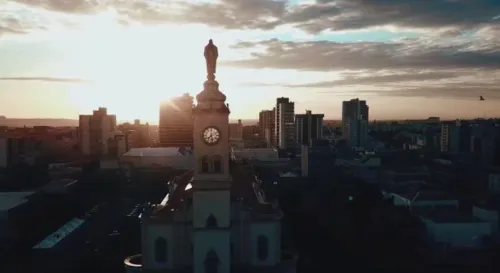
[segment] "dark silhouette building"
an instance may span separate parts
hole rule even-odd
[[[159,130],[160,147],[191,147],[193,144],[193,120],[192,116],[193,102],[193,97],[186,93],[180,97],[172,98],[171,100],[164,102],[160,105]]]
[[[312,140],[321,139],[323,134],[323,122],[324,114],[313,114],[307,109],[306,114],[299,114],[295,115],[296,135],[296,140],[297,144],[303,144],[308,145],[312,144]]]

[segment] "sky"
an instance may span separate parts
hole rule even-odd
[[[120,120],[140,119],[157,123],[160,101],[188,92],[194,96],[201,91],[206,76],[203,49],[209,39],[213,39],[219,50],[217,78],[231,108],[231,119],[257,119],[259,110],[272,109],[277,97],[288,97],[295,102],[296,113],[306,112],[323,113],[327,119],[341,118],[341,101],[357,98],[367,100],[370,107],[370,117],[374,119],[408,119],[438,116],[444,119],[500,116],[500,1],[496,0],[181,0],[158,0],[0,0],[0,114],[13,118],[77,118],[79,114],[86,114],[103,105]]]

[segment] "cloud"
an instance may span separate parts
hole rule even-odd
[[[394,90],[382,91],[378,90],[374,91],[377,95],[382,96],[414,97],[433,98],[444,98],[465,99],[478,100],[480,96],[484,96],[485,99],[489,101],[493,100],[496,101],[500,101],[500,88],[496,87],[490,89],[483,86],[471,87],[459,85],[453,85],[434,87],[417,87],[396,89]]]
[[[93,14],[111,9],[115,10],[119,16],[119,20],[129,19],[145,23],[199,23],[229,29],[251,28],[264,29],[269,29],[278,25],[278,19],[284,16],[286,9],[286,0],[238,0],[202,1],[183,1],[179,0],[167,1],[125,0],[98,1],[96,0],[74,0],[70,1],[62,0],[11,0],[11,1],[47,10],[66,13],[81,14]]]
[[[291,88],[324,88],[344,86],[367,85],[373,85],[390,84],[419,81],[417,82],[425,81],[440,80],[444,79],[457,78],[460,74],[459,72],[451,71],[446,72],[440,71],[433,71],[431,72],[422,72],[406,73],[404,74],[398,73],[383,75],[378,75],[358,77],[350,75],[334,81],[314,82],[303,84],[298,84],[294,85],[286,84],[281,86]],[[274,85],[276,84],[256,83],[249,83],[250,86],[265,86]]]
[[[452,30],[458,31],[495,23],[492,19],[500,14],[500,2],[495,0],[435,0],[431,1],[413,0],[318,0],[314,3],[302,6],[291,12],[296,17],[301,17],[303,21],[297,22],[297,26],[308,31],[315,32],[326,30],[353,30],[385,26],[393,26],[405,28],[435,29]],[[318,13],[322,12],[322,16],[315,15],[305,16],[312,7],[316,8]]]
[[[472,39],[450,38],[435,40],[428,37],[422,38],[403,39],[397,42],[363,42],[341,43],[326,41],[309,41],[297,42],[274,39],[252,42],[247,41],[238,43],[233,46],[233,50],[240,50],[248,53],[248,57],[237,60],[228,60],[223,63],[230,66],[258,69],[288,69],[298,71],[310,71],[326,75],[315,82],[292,84],[286,81],[272,83],[268,82],[247,83],[252,86],[280,86],[285,88],[316,89],[320,92],[343,92],[347,90],[358,93],[367,93],[380,95],[399,96],[466,98],[475,98],[480,95],[500,100],[500,43],[498,43],[497,29],[488,27],[480,30],[471,36]],[[325,80],[330,73],[333,80]]]
[[[46,10],[79,15],[84,14],[94,14],[112,9],[117,12],[120,23],[130,20],[148,23],[199,23],[229,29],[260,29],[269,30],[282,25],[290,25],[312,33],[328,30],[334,31],[345,30],[357,30],[376,27],[395,27],[434,30],[439,30],[449,35],[457,35],[466,30],[492,25],[499,25],[500,2],[496,0],[376,0],[323,0],[309,1],[305,4],[295,4],[297,1],[275,0],[227,0],[183,1],[179,0],[165,1],[133,0],[109,0],[105,1],[93,0],[7,0],[7,2],[17,3]]]
[[[49,82],[70,83],[88,83],[88,81],[83,79],[73,78],[64,78],[44,77],[0,77],[0,81],[34,81]]]
[[[250,51],[250,58],[238,60],[227,61],[224,63],[235,67],[256,68],[292,69],[309,71],[356,70],[369,69],[373,70],[390,69],[450,69],[469,68],[500,69],[500,48],[493,44],[484,44],[480,41],[459,43],[434,43],[427,40],[411,39],[393,43],[364,42],[352,43],[340,43],[329,41],[308,41],[302,42],[282,41],[275,39],[255,42],[245,42],[236,44],[233,48],[239,50]]]
[[[57,11],[62,12],[88,13],[96,11],[98,7],[99,7],[106,1],[82,0],[73,0],[69,1],[65,0],[13,0],[12,2],[29,5],[30,6],[34,6],[49,10]]]

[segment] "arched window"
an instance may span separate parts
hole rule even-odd
[[[268,238],[267,237],[263,235],[259,235],[257,239],[257,256],[259,260],[263,261],[267,259],[268,258],[269,246]]]
[[[217,273],[219,264],[220,261],[216,252],[212,249],[208,252],[207,252],[204,263],[205,267],[205,273]]]
[[[208,218],[207,216],[206,223],[206,228],[214,228],[218,227],[218,225],[216,217],[212,214],[210,214]]]
[[[168,259],[168,247],[166,239],[162,237],[158,237],[155,241],[154,246],[155,257],[155,261],[159,263],[166,263]]]
[[[206,173],[210,172],[210,165],[209,158],[206,156],[205,156],[201,158],[201,163],[200,161],[201,167],[201,172]]]
[[[216,173],[222,173],[223,171],[222,161],[222,157],[218,155],[212,158],[213,166],[213,172]]]

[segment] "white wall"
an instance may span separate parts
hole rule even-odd
[[[226,229],[201,229],[193,232],[194,252],[194,256],[193,263],[194,273],[205,273],[205,261],[207,253],[212,250],[216,252],[220,262],[218,266],[218,273],[229,273],[231,268],[230,259],[230,230]]]
[[[478,245],[476,239],[478,236],[487,235],[491,235],[491,231],[492,232],[490,223],[486,222],[473,222],[469,223],[465,222],[459,223],[437,223],[427,220],[423,220],[426,224],[428,232],[432,235],[433,239],[436,243],[446,243],[453,247],[477,247]]]
[[[482,220],[487,221],[491,224],[492,230],[492,234],[495,240],[499,240],[499,217],[498,212],[494,210],[490,210],[482,208],[475,206],[473,206],[473,215],[478,218]]]
[[[229,227],[230,223],[230,191],[219,191],[212,190],[208,191],[195,191],[193,194],[193,228],[204,228],[206,225],[206,220],[212,213],[217,220],[218,227]]]
[[[178,250],[175,248],[174,239],[174,231],[173,226],[169,225],[149,224],[150,225],[144,224],[142,232],[143,236],[142,246],[143,258],[142,264],[145,269],[151,269],[155,270],[162,269],[169,269],[173,268],[174,262],[173,254]],[[167,240],[167,253],[168,255],[166,263],[162,264],[155,261],[155,240],[161,236]]]
[[[251,224],[250,237],[250,243],[251,261],[251,265],[256,266],[272,266],[277,265],[280,261],[280,255],[281,257],[280,248],[280,225],[279,221],[271,221],[267,222],[255,222]],[[263,235],[268,238],[269,246],[267,259],[261,261],[258,257],[257,248],[257,243],[259,235]]]

